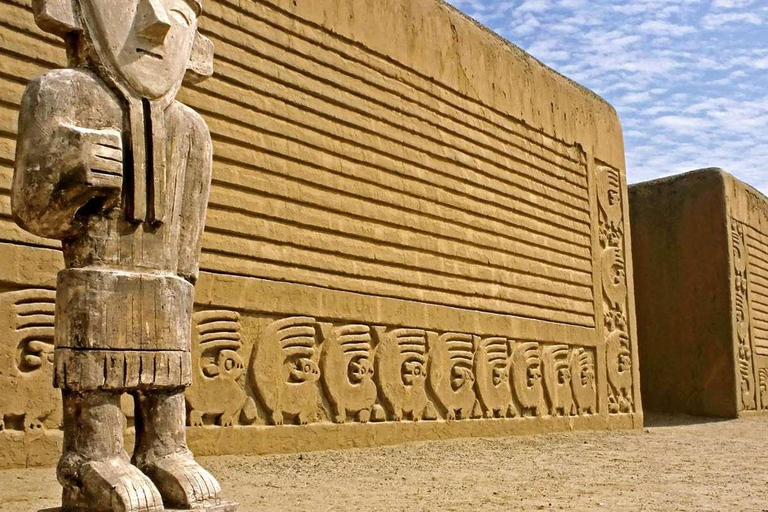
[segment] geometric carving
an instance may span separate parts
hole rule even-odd
[[[629,413],[633,411],[632,387],[633,383],[632,368],[633,364],[627,312],[628,308],[628,295],[625,250],[624,217],[620,173],[613,168],[603,165],[598,165],[595,172],[598,192],[599,234],[603,305],[603,328],[606,346],[609,412],[613,414],[620,413]]]
[[[514,344],[512,352],[512,387],[514,391],[514,395],[520,405],[522,415],[540,416],[543,404],[544,394],[542,382],[542,362],[539,344],[535,342],[523,342]]]
[[[238,414],[242,411],[247,420],[252,422],[256,417],[255,402],[245,393],[241,382],[245,372],[245,365],[238,351],[242,346],[240,330],[240,316],[236,311],[199,311],[193,314],[192,375],[192,385],[186,393],[186,398],[189,410],[188,421],[191,426],[203,426],[203,415],[217,415],[217,424],[230,427],[236,423]]]
[[[572,377],[571,370],[570,351],[567,345],[544,346],[542,357],[543,361],[543,378],[549,405],[549,411],[551,416],[569,416],[575,414],[575,406],[573,398],[573,390],[571,384]]]
[[[448,420],[463,419],[470,417],[479,417],[481,413],[480,406],[475,397],[474,386],[473,361],[475,346],[477,339],[473,335],[458,333],[447,333],[439,335],[429,331],[428,336],[429,357],[428,370],[428,383],[432,392],[444,411]]]
[[[374,367],[373,360],[371,330],[369,326],[357,324],[335,326],[329,323],[321,323],[322,340],[321,371],[323,386],[333,408],[333,420],[337,423],[345,423],[348,414],[352,414],[360,423],[366,423],[370,418],[377,395],[376,385],[373,381]]]
[[[374,376],[384,404],[391,414],[393,421],[400,421],[405,415],[416,422],[425,417],[435,417],[434,405],[428,400],[426,389],[427,347],[426,331],[418,329],[394,329],[388,331],[386,327],[376,326],[374,330],[377,341]]]
[[[486,418],[500,417],[513,417],[517,414],[512,401],[510,374],[511,357],[510,352],[510,341],[503,337],[490,337],[480,339],[474,359],[474,369],[476,380],[476,386],[478,398]]]
[[[761,401],[760,401],[762,410],[768,410],[768,368],[761,368],[758,373],[759,382],[759,386]]]
[[[757,406],[751,340],[750,316],[748,291],[749,285],[748,266],[748,254],[745,227],[742,223],[732,219],[731,224],[731,231],[734,268],[733,272],[735,316],[737,339],[738,373],[739,377],[739,410],[755,410]]]
[[[43,289],[24,289],[0,294],[0,430],[6,429],[6,420],[13,416],[19,418],[25,431],[39,430],[45,427],[51,429],[60,428],[62,411],[60,392],[51,386],[54,364],[54,325],[55,291]]]
[[[298,424],[307,424],[314,415],[319,399],[317,383],[320,377],[318,362],[319,352],[316,348],[316,323],[313,317],[291,317],[270,323],[264,330],[260,337],[254,344],[249,367],[249,382],[253,387],[253,391],[270,414],[270,420],[273,425],[282,425],[286,414],[293,416]]]
[[[597,400],[596,377],[594,358],[592,353],[581,347],[573,347],[571,354],[571,371],[573,394],[578,414],[595,414],[597,411]]]

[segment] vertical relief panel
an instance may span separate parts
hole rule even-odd
[[[739,395],[738,407],[740,411],[746,411],[755,410],[757,406],[754,373],[753,356],[749,300],[749,255],[747,245],[747,226],[732,218],[731,225],[731,231],[733,258],[734,316],[736,328],[737,346],[736,346],[739,382],[738,397]]]
[[[603,317],[602,326],[605,344],[608,385],[608,406],[610,414],[630,413],[635,411],[633,387],[633,357],[630,320],[628,286],[626,260],[626,224],[624,216],[624,193],[620,171],[604,164],[596,162],[596,174],[598,197],[598,213],[600,254],[599,258],[603,306]]]
[[[738,373],[740,385],[739,389],[740,397],[739,402],[740,410],[768,410],[768,236],[753,226],[732,220],[731,225],[734,258],[734,301],[737,336]],[[764,204],[765,200],[748,191],[749,198],[759,204]]]

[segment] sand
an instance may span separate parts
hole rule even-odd
[[[577,510],[716,511],[737,510],[768,511],[768,417],[757,417],[734,421],[714,421],[697,418],[650,415],[643,431],[583,432],[497,439],[468,439],[415,443],[383,448],[258,457],[209,457],[200,460],[219,477],[227,496],[240,501],[243,511],[278,510],[314,511],[337,510]],[[26,512],[56,506],[59,489],[52,469],[0,470],[0,509],[4,512]]]

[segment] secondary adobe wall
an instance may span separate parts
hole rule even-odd
[[[454,436],[489,436],[584,428],[628,428],[642,425],[639,389],[622,135],[614,109],[593,94],[564,78],[444,4],[434,0],[343,1],[333,0],[206,0],[202,31],[216,43],[216,76],[201,85],[185,89],[179,97],[206,117],[215,144],[214,178],[197,295],[195,384],[188,394],[191,444],[196,453],[260,453],[369,445]],[[0,466],[54,464],[60,443],[57,393],[49,387],[54,277],[62,263],[57,244],[25,234],[11,221],[8,194],[12,172],[18,103],[27,80],[65,61],[58,41],[35,28],[28,0],[0,0],[0,343],[0,413],[5,429],[0,435]]]
[[[768,197],[719,169],[708,169],[631,186],[630,192],[638,317],[638,340],[643,377],[642,391],[646,409],[713,416],[735,417],[757,411],[768,411]]]

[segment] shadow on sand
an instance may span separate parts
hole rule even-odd
[[[682,414],[674,414],[651,411],[644,411],[644,428],[670,427],[702,424],[717,423],[728,421],[732,421],[734,419],[716,417],[694,416]]]

